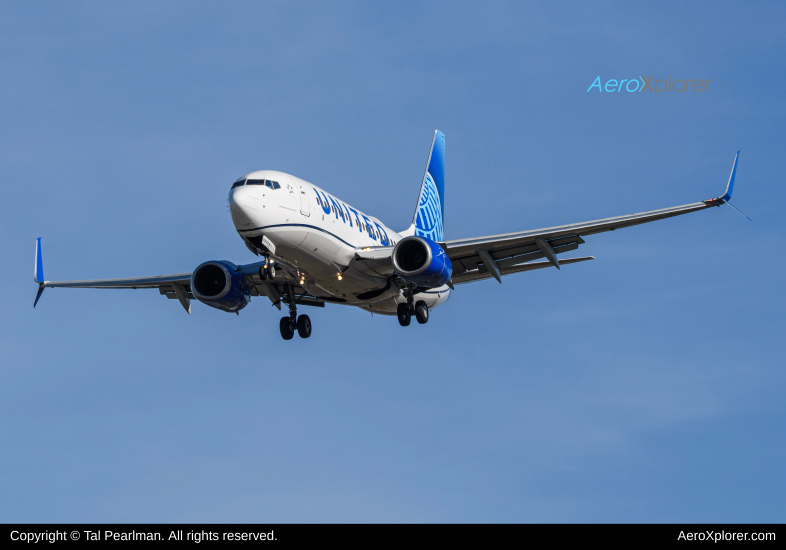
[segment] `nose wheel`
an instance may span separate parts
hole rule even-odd
[[[275,269],[273,265],[266,259],[266,265],[260,266],[258,274],[261,280],[265,281],[269,279],[272,281],[275,277]]]

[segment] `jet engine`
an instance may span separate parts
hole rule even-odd
[[[191,290],[195,297],[201,302],[209,306],[228,312],[238,312],[248,304],[251,298],[249,289],[243,276],[235,265],[226,261],[210,261],[202,264],[194,270],[191,280]]]
[[[450,259],[439,244],[425,237],[411,236],[403,239],[397,243],[393,251],[392,258],[394,269],[399,276],[406,281],[422,287],[435,288],[443,285],[451,279],[452,273],[452,265]]]

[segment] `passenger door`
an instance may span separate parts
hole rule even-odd
[[[300,200],[301,214],[307,217],[310,216],[310,209],[308,197],[305,187],[302,185],[299,186],[300,196]]]

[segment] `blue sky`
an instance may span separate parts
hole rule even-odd
[[[0,521],[491,522],[782,522],[786,516],[784,322],[784,98],[786,6],[782,3],[430,3],[141,3],[3,3],[0,7],[0,251],[4,260],[4,313],[0,318]],[[734,199],[753,224],[726,207],[587,238],[579,254],[598,257],[592,262],[462,286],[425,326],[399,327],[396,320],[336,306],[309,312],[315,327],[311,340],[282,341],[277,330],[279,314],[266,300],[256,300],[237,317],[196,303],[191,316],[155,291],[47,290],[34,311],[33,240],[43,237],[45,275],[50,280],[132,276],[189,271],[207,259],[254,260],[232,228],[225,200],[232,180],[255,169],[278,169],[309,180],[395,228],[409,225],[434,128],[447,134],[446,239],[552,226],[694,202],[722,194],[736,150],[742,149]],[[712,79],[707,93],[586,93],[593,80],[640,76]]]

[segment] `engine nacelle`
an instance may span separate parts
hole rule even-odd
[[[411,236],[403,239],[396,244],[392,256],[393,265],[396,272],[402,279],[422,287],[434,288],[442,286],[452,278],[452,264],[448,256],[439,244],[425,237]]]
[[[210,261],[202,264],[195,269],[191,278],[191,289],[194,296],[201,302],[209,306],[228,312],[237,312],[244,308],[251,301],[250,291],[242,274],[237,271],[237,266],[229,262],[223,261]]]

